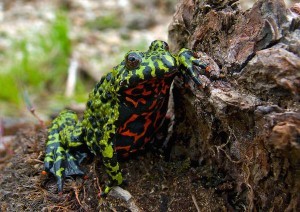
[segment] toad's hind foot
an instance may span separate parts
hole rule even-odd
[[[56,177],[57,181],[58,191],[62,193],[63,186],[63,182],[66,177],[73,175],[84,175],[84,172],[79,168],[79,164],[86,158],[86,153],[78,151],[78,146],[82,145],[81,138],[82,136],[80,123],[78,122],[77,115],[70,111],[63,111],[53,122],[51,127],[49,129],[48,141],[46,145],[46,155],[44,161],[45,167],[45,171],[52,173]]]
[[[86,153],[77,153],[74,155],[70,154],[66,149],[66,151],[62,151],[54,157],[53,156],[53,163],[49,162],[49,158],[51,160],[52,158],[47,157],[46,159],[45,157],[45,170],[55,175],[57,181],[58,191],[61,192],[63,188],[63,184],[65,177],[71,176],[74,175],[84,175],[84,172],[80,169],[79,165],[82,160],[86,157]]]

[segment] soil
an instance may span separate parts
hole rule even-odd
[[[201,211],[208,210],[215,211],[224,210],[226,205],[219,188],[213,188],[209,186],[207,179],[202,177],[200,173],[204,171],[198,166],[193,167],[190,160],[180,160],[172,162],[167,162],[159,154],[148,153],[135,159],[121,162],[121,166],[128,185],[122,187],[131,193],[132,197],[129,202],[110,195],[105,198],[99,196],[104,185],[105,180],[105,175],[100,161],[96,159],[93,162],[87,163],[83,166],[86,171],[87,179],[78,177],[66,180],[63,193],[58,195],[55,180],[53,176],[45,176],[41,174],[43,170],[43,162],[46,137],[46,130],[38,126],[31,125],[19,130],[9,149],[13,151],[11,157],[1,163],[0,186],[1,188],[0,193],[1,211],[68,211],[72,210],[81,211],[130,211],[133,207],[140,211],[197,211],[197,206]],[[215,177],[209,184],[219,183],[220,178]]]

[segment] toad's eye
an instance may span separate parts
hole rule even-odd
[[[127,69],[132,70],[138,68],[141,62],[141,60],[140,56],[136,53],[129,53],[125,58],[125,64]]]

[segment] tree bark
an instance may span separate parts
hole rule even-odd
[[[280,0],[258,0],[249,11],[241,11],[236,0],[219,1],[213,0],[198,1],[194,0],[181,0],[169,29],[169,41],[172,51],[177,51],[183,47],[188,47],[197,52],[203,52],[202,56],[213,68],[218,79],[213,80],[202,90],[197,89],[192,82],[188,84],[191,89],[182,89],[182,85],[179,80],[175,82],[173,93],[175,108],[175,121],[172,138],[177,140],[171,154],[171,158],[189,157],[194,165],[200,166],[202,171],[201,175],[205,186],[213,187],[228,201],[228,207],[237,210],[252,210],[299,211],[300,207],[300,115],[299,111],[300,107],[300,15],[286,8],[284,1]]]

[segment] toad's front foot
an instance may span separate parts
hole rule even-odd
[[[205,63],[194,57],[194,53],[191,50],[183,48],[179,53],[178,55],[178,59],[181,66],[188,76],[192,78],[192,79],[196,84],[198,87],[202,86],[202,83],[195,73],[199,71],[200,68],[200,74],[204,75],[205,73],[209,71],[209,67],[208,64]]]
[[[115,152],[111,155],[106,155],[105,152],[102,152],[103,159],[103,163],[105,167],[105,169],[109,179],[109,183],[105,186],[105,188],[101,194],[102,197],[107,195],[111,190],[114,186],[118,186],[124,183],[123,176],[120,169],[119,164],[117,160],[117,156]]]

